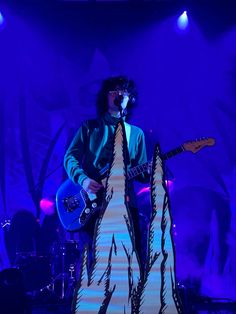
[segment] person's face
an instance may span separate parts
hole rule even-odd
[[[120,108],[119,109],[120,105],[123,110],[126,109],[129,99],[129,93],[125,90],[121,88],[118,87],[113,90],[108,92],[108,111],[111,112],[119,112]]]

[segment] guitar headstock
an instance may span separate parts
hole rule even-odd
[[[200,138],[202,139],[197,139],[194,141],[185,142],[183,145],[184,150],[187,151],[192,151],[190,152],[195,153],[197,152],[206,146],[211,146],[215,145],[215,139],[213,138]]]

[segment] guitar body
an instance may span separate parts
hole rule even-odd
[[[60,187],[57,192],[56,197],[56,205],[59,218],[64,228],[69,231],[74,231],[78,230],[84,226],[89,219],[93,214],[101,209],[103,197],[103,192],[99,192],[98,194],[89,194],[78,184],[73,183],[73,180],[67,179]]]
[[[84,226],[88,221],[91,216],[96,212],[100,210],[102,206],[104,190],[99,191],[99,193],[95,194],[88,194],[79,184],[75,184],[68,178],[60,187],[56,195],[56,204],[59,217],[62,224],[65,229],[69,231],[74,231],[78,230]],[[196,153],[201,149],[206,146],[212,146],[216,143],[214,138],[207,138],[190,142],[186,142],[182,145],[173,150],[161,156],[163,160],[167,160],[167,159],[185,151],[191,151],[192,153]],[[140,174],[148,170],[149,165],[151,165],[150,161],[132,168],[128,173],[128,179],[131,179]],[[100,171],[100,175],[104,175],[108,171],[109,167],[107,166]]]

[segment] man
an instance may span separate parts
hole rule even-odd
[[[100,180],[100,171],[109,164],[112,158],[114,134],[115,128],[120,119],[126,119],[135,103],[136,92],[134,82],[123,76],[116,77],[111,77],[103,81],[102,87],[98,94],[97,101],[97,106],[98,118],[94,120],[89,120],[83,123],[74,138],[65,155],[64,162],[65,168],[70,178],[73,182],[81,185],[86,192],[95,194],[103,189],[103,185]],[[141,129],[125,122],[125,127],[128,149],[128,170],[133,167],[146,162],[147,160],[144,134]],[[132,216],[135,233],[135,238],[136,248],[140,257],[145,253],[141,253],[139,222],[139,218],[132,181],[128,184],[129,202],[129,206]],[[92,249],[94,226],[96,219],[95,214],[79,233],[81,251],[86,244],[89,250],[90,258],[90,264],[92,260]],[[137,181],[146,182],[150,179],[147,172],[138,176]]]

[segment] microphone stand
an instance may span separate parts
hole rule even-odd
[[[121,119],[125,116],[124,111],[121,105],[119,105],[120,119]]]

